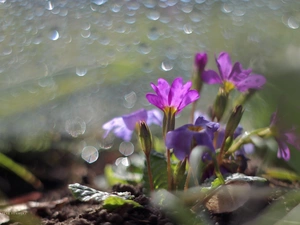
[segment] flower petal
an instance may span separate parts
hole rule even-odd
[[[278,144],[278,149],[277,156],[278,158],[282,158],[287,161],[290,159],[290,151],[288,146],[282,141],[278,139],[276,139]]]
[[[240,82],[248,77],[252,71],[251,69],[246,70],[245,71],[242,67],[241,63],[237,62],[236,62],[232,68],[232,70],[228,78],[228,80],[232,81],[235,84],[239,82]]]
[[[163,115],[162,114],[159,110],[153,109],[154,110],[150,110],[147,112],[148,114],[147,124],[150,125],[153,123],[157,125],[162,126]]]
[[[189,90],[188,93],[186,93],[177,109],[177,112],[175,113],[178,113],[185,107],[189,104],[195,101],[200,98],[200,93],[199,95],[198,91],[194,90]]]
[[[127,115],[122,116],[122,117],[127,128],[128,129],[133,131],[135,128],[136,123],[140,121],[147,121],[147,111],[145,109],[141,109],[137,111]]]
[[[162,110],[164,109],[164,105],[161,98],[158,96],[154,94],[150,93],[146,94],[146,97],[149,102],[157,107]]]
[[[297,149],[300,150],[300,143],[299,138],[295,132],[293,131],[295,130],[291,130],[287,132],[286,132],[283,134],[285,141],[293,146]]]
[[[222,81],[220,77],[217,73],[218,72],[216,72],[212,70],[207,70],[202,73],[201,77],[203,81],[204,82],[208,84],[221,84],[222,82]]]
[[[168,106],[171,106],[177,108],[180,104],[181,101],[183,97],[187,92],[190,87],[191,87],[191,82],[189,82],[190,84],[188,85],[183,85],[183,80],[180,76],[173,81],[173,82],[171,86],[170,91],[168,95]]]
[[[103,137],[106,138],[109,132],[115,128],[121,125],[122,127],[122,125],[125,126],[123,119],[120,117],[116,117],[118,118],[115,118],[111,120],[104,124],[103,125],[102,127],[105,131],[106,129],[106,131]]]
[[[229,54],[225,52],[221,52],[216,60],[216,61],[220,74],[222,80],[228,80],[228,78],[230,74],[232,69],[232,65],[231,60]]]
[[[247,78],[236,84],[237,89],[242,92],[244,92],[248,90],[249,89],[258,89],[262,88],[262,87],[265,83],[266,82],[266,78],[264,76],[256,74],[252,74],[254,75],[251,75]]]
[[[174,155],[180,160],[182,160],[187,156],[189,156],[191,150],[191,146],[193,135],[193,134],[191,131],[187,130],[175,130],[167,133],[166,136],[165,142],[166,146],[168,149],[172,149],[173,148]]]

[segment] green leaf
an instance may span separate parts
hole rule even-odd
[[[102,202],[103,201],[109,197],[114,196],[127,200],[128,199],[132,199],[134,196],[129,192],[114,192],[112,193],[99,191],[89,187],[76,183],[74,184],[70,184],[68,187],[71,191],[74,197],[79,200],[82,201],[86,202],[87,201],[94,200],[100,202]]]
[[[279,168],[269,168],[265,170],[265,172],[264,176],[268,178],[273,178],[283,180],[287,180],[293,182],[298,181],[300,180],[300,176],[297,174],[291,171],[285,169]]]
[[[214,188],[215,188],[223,184],[223,182],[218,178],[217,178],[211,183],[211,187]]]
[[[291,190],[291,191],[275,200],[268,209],[264,210],[265,211],[252,222],[248,225],[253,225],[257,224],[262,225],[282,225],[295,224],[299,224],[300,219],[299,212],[300,206],[299,208],[300,200],[300,191],[298,190]]]
[[[112,186],[119,183],[124,184],[131,184],[136,185],[134,184],[140,183],[141,179],[141,174],[139,173],[133,173],[126,171],[122,171],[122,174],[117,171],[117,168],[111,165],[106,165],[104,171],[105,176],[109,185]]]
[[[140,204],[132,200],[127,200],[117,196],[110,196],[106,198],[103,203],[103,208],[109,210],[113,210],[118,208],[126,204],[130,204],[133,205],[134,209],[136,207],[143,207]]]
[[[184,203],[181,200],[171,193],[165,190],[158,190],[160,191],[154,193],[152,197],[152,202],[157,205],[158,205],[165,211],[168,216],[168,217],[173,218],[176,223],[176,224],[187,225],[204,225],[204,222],[197,218],[195,214],[192,213],[190,209],[186,207]]]
[[[166,159],[164,155],[153,150],[152,150],[150,154],[150,165],[152,173],[154,186],[155,189],[160,189],[162,188],[167,189],[168,186],[167,181],[168,180],[167,175],[167,166]],[[147,167],[145,166],[143,175],[144,187],[149,191],[150,189],[149,180],[148,176]]]

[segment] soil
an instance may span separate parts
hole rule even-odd
[[[135,209],[132,205],[126,205],[117,209],[109,211],[102,208],[100,203],[95,201],[81,202],[73,197],[68,188],[68,184],[77,182],[96,189],[93,185],[92,178],[96,175],[94,171],[99,171],[103,170],[103,162],[96,163],[92,167],[87,164],[72,161],[72,156],[68,156],[64,155],[64,162],[60,168],[56,168],[61,172],[56,174],[55,177],[47,176],[46,183],[41,174],[39,177],[43,183],[48,185],[42,191],[23,189],[22,182],[12,175],[7,177],[6,182],[11,183],[9,180],[13,179],[14,187],[19,187],[24,193],[20,194],[20,190],[14,195],[12,191],[7,202],[12,204],[13,209],[17,211],[13,213],[4,212],[9,216],[9,221],[5,223],[1,223],[1,209],[0,212],[0,224],[9,225],[33,225],[37,224],[46,225],[137,225],[141,224],[158,225],[179,225],[179,223],[170,217],[157,206],[152,205],[149,198],[143,194],[142,187],[136,187],[129,185],[114,185],[111,190],[121,192],[128,191],[135,196],[134,200],[144,207]],[[272,192],[267,198],[257,199],[251,199],[242,207],[232,212],[215,214],[204,209],[207,224],[230,225],[240,225],[254,218],[275,199],[279,197],[283,192],[276,196]],[[41,169],[36,165],[34,165],[35,170]],[[0,171],[0,180],[3,172]],[[283,185],[277,183],[275,186]],[[26,214],[22,207],[25,207]],[[73,179],[64,179],[67,177]],[[272,183],[268,186],[274,186]],[[58,177],[60,173],[62,177]]]

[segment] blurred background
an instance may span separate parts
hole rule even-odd
[[[65,166],[76,168],[74,177],[84,174],[86,163],[96,173],[101,173],[106,162],[112,163],[119,157],[128,156],[128,152],[139,151],[135,143],[122,143],[112,135],[103,138],[102,124],[115,117],[143,108],[152,109],[144,95],[151,91],[150,82],[157,83],[157,78],[162,77],[170,81],[181,75],[185,81],[190,79],[193,67],[194,54],[205,50],[209,56],[207,68],[216,69],[214,57],[222,51],[228,51],[233,61],[240,61],[245,68],[252,68],[254,73],[262,74],[267,77],[267,83],[262,91],[257,94],[247,106],[242,124],[246,130],[268,126],[271,113],[279,107],[283,110],[288,122],[294,125],[300,125],[299,109],[300,59],[300,2],[295,0],[136,0],[116,1],[100,0],[0,0],[0,151],[26,167],[46,183],[55,183],[71,176]],[[206,113],[208,107],[214,100],[218,86],[205,86],[197,108]],[[5,169],[0,169],[1,190],[8,195],[17,189],[16,184],[6,181],[14,175]],[[300,173],[299,152],[292,148],[292,156],[287,165]],[[188,122],[188,108],[179,116],[177,126]],[[277,148],[268,156],[275,160]],[[70,155],[77,160],[68,164]]]

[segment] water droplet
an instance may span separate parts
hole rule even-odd
[[[112,12],[115,12],[116,13],[120,11],[122,7],[122,5],[120,4],[113,4],[110,8]]]
[[[142,1],[142,2],[146,8],[154,8],[155,7],[157,3],[156,4],[156,0],[146,0]]]
[[[113,145],[115,137],[113,134],[114,133],[109,133],[104,139],[102,135],[102,139],[100,140],[99,147],[102,149],[106,149],[104,150],[110,149]]]
[[[100,6],[101,5],[102,5],[108,1],[106,0],[93,0],[92,3],[93,3]]]
[[[132,91],[133,92],[131,92],[128,94],[124,96],[125,102],[124,101],[124,106],[127,108],[131,108],[135,105],[137,98],[137,97],[136,93]]]
[[[160,15],[161,14],[157,11],[151,11],[146,14],[146,15],[148,19],[153,20],[154,20],[154,21],[159,19]]]
[[[7,1],[5,0],[0,0],[0,3],[5,3]]]
[[[6,56],[11,54],[12,52],[12,48],[9,46],[7,46],[3,48],[3,53],[2,51],[3,55],[5,55]]]
[[[119,152],[125,156],[131,156],[129,155],[133,154],[134,150],[134,145],[130,142],[122,142],[119,147]]]
[[[81,32],[81,36],[84,38],[89,38],[91,34],[90,30],[82,30]]]
[[[53,6],[51,1],[48,1],[46,4],[46,9],[50,11],[53,9]]]
[[[127,167],[131,164],[130,163],[127,157],[120,157],[116,159],[115,164],[116,166],[120,166],[121,165]]]
[[[87,72],[88,71],[86,67],[76,67],[76,74],[79,76],[85,76]]]
[[[201,4],[205,2],[207,0],[195,0],[196,3]]]
[[[150,48],[147,44],[143,43],[140,43],[138,46],[138,47],[137,51],[142,54],[147,54],[151,52],[151,46]]]
[[[161,64],[161,66],[162,70],[167,71],[169,71],[173,69],[173,63],[171,61],[167,60],[165,62],[164,60]]]
[[[59,39],[59,35],[60,36],[58,31],[56,30],[52,30],[51,32],[50,30],[48,37],[50,38],[48,39],[54,40],[54,41]]]
[[[185,13],[188,13],[192,12],[193,9],[193,5],[191,4],[187,4],[183,6],[182,6],[181,10]]]
[[[151,40],[157,40],[158,39],[160,35],[156,27],[152,27],[147,35],[147,37]]]
[[[228,3],[224,3],[221,9],[222,12],[225,13],[231,13],[233,11],[234,7],[232,4]]]
[[[295,29],[299,28],[299,22],[298,22],[294,19],[296,18],[290,17],[287,22],[288,27],[292,28],[290,29]]]
[[[73,137],[78,137],[80,135],[84,134],[86,130],[86,125],[85,121],[78,117],[74,119],[70,119],[66,121],[65,126],[65,130]]]
[[[183,26],[183,31],[187,34],[191,34],[193,31],[192,27],[190,26],[192,25],[186,24]]]
[[[99,155],[99,153],[97,149],[93,146],[87,146],[83,148],[81,155],[82,159],[83,159],[87,162],[89,163],[93,163],[98,159]]]

